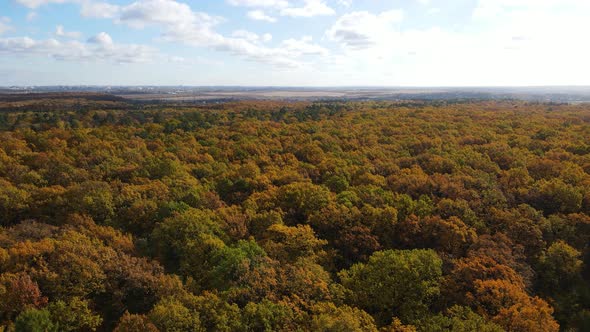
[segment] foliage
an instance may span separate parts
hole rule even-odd
[[[259,101],[206,104],[131,103],[108,96],[20,96],[0,103],[0,331],[399,331],[589,331],[590,317],[590,110],[587,104],[550,104],[509,101],[445,102],[297,102]]]
[[[392,316],[398,317],[404,321],[413,322],[429,311],[429,305],[439,294],[439,280],[442,274],[442,261],[433,250],[389,250],[374,253],[366,264],[362,263],[355,264],[351,268],[340,273],[340,277],[344,286],[351,291],[350,302],[375,315],[379,323],[387,323]]]
[[[116,332],[158,332],[159,330],[149,321],[147,317],[143,315],[131,314],[126,311],[120,319],[116,327],[113,331]]]
[[[162,331],[181,332],[187,331],[194,332],[200,332],[205,330],[201,326],[200,320],[198,315],[187,308],[181,303],[173,299],[165,299],[154,306],[154,308],[150,311],[149,316],[150,319],[158,329]]]
[[[100,326],[102,319],[99,315],[94,314],[88,307],[88,301],[75,297],[67,303],[61,300],[52,303],[48,306],[48,310],[50,311],[52,319],[59,327],[60,331],[95,331],[98,326]]]
[[[49,311],[45,309],[29,309],[24,311],[16,318],[15,323],[15,332],[55,332],[59,331],[59,326],[52,321],[50,315]]]
[[[499,332],[504,331],[501,327],[491,322],[489,322],[466,307],[454,306],[449,308],[445,314],[440,314],[424,319],[419,322],[418,329],[420,331],[436,332],[441,331],[466,332]]]

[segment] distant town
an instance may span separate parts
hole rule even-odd
[[[410,87],[253,87],[231,86],[11,86],[9,87],[0,87],[0,94],[49,93],[81,92],[111,94],[132,100],[194,102],[245,100],[309,100],[313,101],[324,100],[356,100],[360,101],[371,100],[504,100],[508,99],[542,102],[573,103],[590,102],[590,86],[558,87]]]

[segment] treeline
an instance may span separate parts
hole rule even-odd
[[[0,93],[0,114],[8,112],[43,112],[66,111],[75,111],[75,112],[101,109],[105,109],[114,110],[112,109],[122,110],[130,108],[136,108],[137,103],[127,99],[113,95],[96,93]]]
[[[508,331],[590,331],[590,108],[586,105],[565,105],[515,102],[415,103],[370,102],[326,103],[243,102],[178,108],[157,104],[122,110],[105,110],[110,100],[97,109],[0,112],[0,331]]]

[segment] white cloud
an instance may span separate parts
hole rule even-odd
[[[261,36],[257,34],[250,31],[244,30],[237,30],[232,33],[232,37],[242,38],[249,41],[254,43],[261,42],[268,42],[272,39],[272,35],[268,33],[266,33],[262,35]]]
[[[72,31],[65,31],[64,27],[61,25],[57,25],[59,26],[56,26],[55,36],[59,37],[63,37],[76,39],[81,37],[81,33],[80,32]]]
[[[590,30],[590,22],[587,18],[587,13],[590,9],[590,2],[577,0],[515,0],[511,1],[501,0],[480,0],[472,15],[475,23],[482,27],[481,36],[489,40],[498,48],[516,50],[523,52],[530,52],[531,57],[538,58],[551,55],[555,59],[562,58],[566,53],[589,54],[589,47],[579,41],[585,37],[582,32]]]
[[[300,39],[288,39],[281,42],[281,48],[291,53],[295,56],[315,55],[322,56],[327,56],[331,53],[327,49],[319,45],[312,43],[312,36],[305,36]]]
[[[534,12],[546,12],[557,13],[565,11],[574,12],[578,12],[590,9],[590,2],[586,0],[479,0],[473,12],[473,17],[477,19],[495,19],[499,15],[506,15],[511,13]]]
[[[590,44],[579,42],[585,38],[584,32],[590,30],[590,24],[585,9],[590,9],[590,2],[573,0],[481,0],[470,21],[454,29],[448,28],[409,29],[397,23],[403,15],[386,15],[362,12],[351,13],[340,17],[326,33],[327,38],[343,46],[343,53],[325,58],[329,61],[323,69],[335,77],[342,77],[342,82],[349,80],[388,85],[499,85],[587,84],[590,73],[590,67],[585,65],[590,55]]]
[[[114,43],[111,36],[105,32],[102,32],[88,39],[88,43],[101,45],[104,47],[111,47],[115,44]]]
[[[335,11],[330,7],[322,0],[304,0],[304,5],[301,7],[288,7],[280,10],[280,15],[284,16],[297,17],[308,17],[321,16],[334,15]]]
[[[339,5],[346,7],[350,7],[352,5],[353,1],[354,0],[339,0],[337,1]]]
[[[273,23],[277,21],[277,19],[271,16],[267,15],[264,11],[260,10],[252,10],[247,12],[247,17],[254,20],[264,21],[268,22]]]
[[[267,63],[275,66],[292,68],[301,67],[306,64],[301,59],[301,57],[309,55],[324,56],[329,54],[328,50],[316,44],[312,44],[311,39],[306,38],[300,39],[289,39],[281,42],[280,47],[269,47],[261,45],[257,42],[253,42],[243,38],[235,38],[221,37],[213,46],[214,49],[230,53],[252,61]],[[270,39],[270,35],[262,36],[263,39]]]
[[[231,33],[233,37],[243,38],[247,40],[252,42],[256,42],[259,40],[259,36],[255,33],[245,30],[237,30]]]
[[[116,17],[120,10],[119,6],[104,2],[84,1],[81,7],[81,15],[85,17],[102,18],[112,18]]]
[[[277,11],[278,14],[282,16],[297,17],[308,17],[334,15],[335,11],[326,4],[325,0],[303,0],[299,2],[299,5],[294,5],[290,2],[285,0],[227,0],[228,3],[235,6],[240,6],[258,8],[265,8]],[[271,22],[275,21],[274,17],[268,16],[263,10],[254,10],[247,13],[249,18],[257,20],[263,20]],[[340,5],[350,6],[352,0],[339,0]]]
[[[263,7],[280,8],[284,8],[289,6],[288,1],[284,0],[227,0],[228,3],[235,6],[256,7]]]
[[[81,7],[81,15],[85,17],[102,18],[112,18],[116,16],[120,7],[106,2],[91,0],[14,0],[18,3],[30,9],[36,9],[42,6],[53,4],[63,4],[70,3],[79,4]],[[36,12],[30,12],[27,17],[27,20],[33,20],[36,16]]]
[[[117,63],[143,63],[153,61],[158,55],[157,51],[147,46],[131,44],[115,44],[107,34],[92,37],[87,43],[82,43],[78,41],[71,41],[63,42],[55,39],[39,40],[35,40],[28,37],[10,38],[6,38],[0,39],[0,54],[16,55],[21,56],[48,56],[57,60],[72,61],[88,61],[92,62],[99,61],[103,61]]]
[[[274,41],[271,35],[238,30],[231,34],[222,33],[222,19],[209,14],[192,10],[189,5],[202,2],[183,0],[12,0],[33,10],[47,4],[76,3],[84,17],[107,18],[118,24],[138,29],[153,27],[161,32],[157,40],[202,47],[233,55],[242,59],[291,68],[288,77],[278,70],[257,71],[256,79],[275,78],[288,82],[295,76],[303,82],[323,80],[329,84],[361,84],[384,85],[401,84],[458,85],[481,84],[541,84],[546,82],[575,84],[588,83],[590,67],[586,65],[590,50],[585,33],[590,30],[590,21],[587,17],[590,10],[590,0],[471,0],[468,6],[457,5],[462,10],[474,9],[472,13],[440,28],[433,26],[417,29],[410,28],[416,22],[403,22],[404,13],[399,9],[380,13],[356,11],[337,18],[323,36],[296,38]],[[34,40],[30,38],[0,38],[0,53],[5,54],[48,56],[58,59],[122,62],[153,58],[164,63],[196,64],[190,55],[183,59],[171,57],[163,58],[146,46],[118,44],[106,33],[97,35],[85,42],[56,40]],[[272,22],[281,16],[306,17],[335,14],[332,5],[342,9],[353,1],[347,0],[224,0],[230,5],[243,7],[247,18]],[[408,9],[433,14],[438,11],[435,5],[448,14],[447,4],[441,1],[411,0]],[[0,32],[6,32],[10,22],[0,21]],[[328,49],[324,42],[342,46],[333,50]],[[354,6],[363,7],[366,2],[356,1]]]
[[[365,11],[348,13],[339,18],[325,34],[332,40],[338,42],[343,46],[350,49],[365,49],[374,46],[380,42],[389,39],[390,36],[398,33],[395,25],[403,20],[404,14],[402,10],[391,10],[376,15]]]
[[[212,16],[206,13],[193,11],[188,5],[172,0],[138,0],[127,6],[120,7],[115,22],[128,25],[133,28],[139,29],[149,26],[156,26],[162,29],[160,41],[177,42],[198,47],[207,47],[222,52],[227,52],[231,54],[248,60],[266,63],[282,67],[300,67],[306,63],[300,58],[309,55],[324,56],[329,53],[327,49],[313,43],[308,39],[297,40],[293,39],[286,40],[278,47],[271,47],[263,45],[259,42],[271,41],[272,37],[269,33],[261,36],[241,31],[231,37],[225,36],[215,31],[215,27],[223,20]],[[264,3],[257,1],[252,1],[251,5]]]
[[[136,28],[142,28],[147,25],[172,25],[180,27],[187,27],[196,24],[206,24],[213,25],[218,21],[207,14],[193,12],[190,7],[186,4],[171,0],[140,0],[121,8],[118,21]]]
[[[0,35],[5,33],[6,32],[13,30],[13,27],[9,25],[10,21],[11,21],[10,18],[6,17],[0,17]]]
[[[70,2],[74,2],[76,0],[14,0],[18,3],[31,9],[35,9],[41,6],[49,4],[61,4]]]

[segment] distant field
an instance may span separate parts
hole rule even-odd
[[[63,94],[112,95],[135,101],[207,102],[216,101],[264,100],[311,101],[324,100],[501,100],[522,100],[540,102],[564,102],[571,103],[590,102],[590,87],[411,87],[326,87],[322,88],[278,87],[198,87],[172,86],[151,86],[89,87],[85,86],[55,87],[47,87],[11,88],[0,88],[0,100],[6,95],[27,96],[31,94],[47,94],[59,99]]]
[[[158,100],[181,101],[227,99],[238,100],[308,100],[331,99],[419,99],[425,98],[430,99],[434,96],[444,97],[443,94],[448,94],[452,92],[444,90],[412,89],[397,90],[387,89],[326,89],[291,90],[261,89],[263,90],[234,91],[230,90],[218,91],[193,92],[175,93],[126,93],[117,95],[124,98],[135,100]]]

